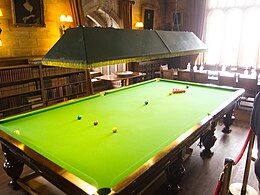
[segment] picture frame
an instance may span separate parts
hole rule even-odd
[[[144,29],[154,29],[155,24],[155,20],[157,11],[157,9],[153,4],[147,3],[143,3],[141,7],[142,7],[142,20],[144,24]]]
[[[178,13],[174,12],[173,15],[173,30],[178,30],[182,29],[183,25],[183,13],[181,12],[176,12]]]
[[[18,27],[29,27],[33,26],[40,27],[45,27],[44,15],[44,11],[43,0],[12,0],[12,5],[13,21],[14,25]]]

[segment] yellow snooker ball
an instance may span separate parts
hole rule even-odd
[[[113,133],[117,133],[118,130],[117,127],[113,127],[112,130]]]
[[[14,130],[14,133],[18,135],[20,135],[20,131],[18,130]]]

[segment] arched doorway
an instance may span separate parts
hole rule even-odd
[[[85,16],[87,20],[87,22],[86,26],[93,27],[102,27],[106,28],[107,27],[118,28],[122,28],[122,22],[116,10],[118,10],[118,5],[117,1],[107,0],[103,1],[88,1],[82,2],[83,6],[83,11]],[[115,65],[111,65],[103,67],[98,68],[94,68],[94,71],[96,71],[100,72],[105,75],[113,74],[114,73],[118,71],[122,71],[126,70],[126,65],[124,64],[119,64]]]

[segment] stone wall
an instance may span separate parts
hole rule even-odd
[[[1,37],[3,45],[0,49],[0,58],[7,57],[37,56],[41,56],[45,54],[54,44],[60,37],[60,32],[59,27],[60,25],[59,18],[61,14],[71,15],[71,10],[70,5],[68,0],[43,0],[44,6],[44,16],[46,27],[15,27],[13,23],[13,15],[11,5],[12,0],[0,0],[0,7],[3,13],[3,17],[0,17],[0,25],[3,31]]]
[[[122,28],[122,22],[120,18],[119,17],[119,10],[118,3],[119,5],[119,0],[95,0],[91,1],[83,0],[82,3],[85,16],[89,15],[90,16],[96,20],[101,26],[105,27],[107,22],[105,21],[107,20],[105,16],[113,18],[120,28]],[[154,29],[164,29],[165,17],[165,0],[135,0],[135,3],[132,8],[132,28],[135,29],[135,26],[136,22],[143,22],[144,10],[145,8],[154,10],[155,11],[154,20]],[[106,15],[102,14],[100,10],[106,11]]]

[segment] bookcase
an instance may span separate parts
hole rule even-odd
[[[87,70],[65,68],[45,66],[38,62],[33,62],[35,63],[22,65],[0,65],[0,118],[3,118],[12,115],[28,111],[47,106],[60,102],[75,98],[89,95],[93,93],[93,89],[91,84],[89,71]]]
[[[157,60],[143,62],[139,62],[133,63],[132,64],[129,68],[129,70],[132,70],[136,72],[141,72],[146,74],[145,79],[146,80],[152,79],[158,77],[160,77],[160,66],[165,65],[167,64],[169,69],[174,68],[179,68],[179,57],[174,57],[176,58],[172,58]]]

